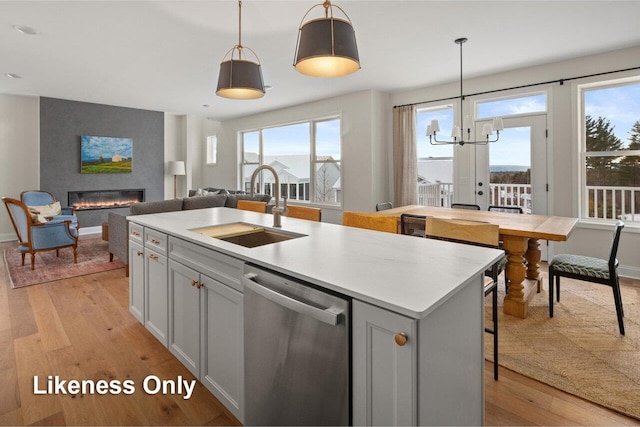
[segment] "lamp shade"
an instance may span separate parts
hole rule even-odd
[[[185,167],[185,162],[183,161],[170,161],[168,165],[167,172],[167,174],[172,175],[184,175],[186,174]]]
[[[299,28],[299,36],[294,65],[296,70],[303,74],[316,77],[337,77],[350,74],[360,69],[360,64],[354,29],[350,22],[332,17],[325,18],[308,21]]]
[[[230,59],[221,63],[216,94],[222,97],[234,99],[255,99],[263,97],[265,92],[262,74],[260,64],[250,61],[242,59]]]

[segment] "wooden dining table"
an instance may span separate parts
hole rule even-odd
[[[401,214],[406,213],[429,216],[439,218],[481,221],[498,225],[503,247],[507,255],[507,262],[506,271],[509,282],[508,293],[505,297],[503,307],[504,313],[522,318],[527,318],[529,302],[542,286],[539,269],[539,264],[541,257],[539,240],[560,241],[566,241],[577,224],[578,219],[569,217],[505,213],[499,212],[414,205],[410,205],[377,212],[382,215],[393,215],[398,217],[398,226],[400,231],[400,220]]]

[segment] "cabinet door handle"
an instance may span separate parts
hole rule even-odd
[[[408,340],[408,337],[406,333],[402,332],[398,333],[397,333],[394,338],[395,341],[398,346],[404,346]]]
[[[154,254],[150,254],[149,257],[149,259],[153,260],[157,260],[158,258],[158,256]]]
[[[191,283],[192,286],[196,286],[199,282],[196,280],[192,280]]]
[[[137,256],[142,256],[143,254],[143,252],[141,251],[137,251]]]
[[[136,231],[132,231],[131,235],[132,233],[132,235],[138,237],[136,236],[140,236],[140,233]]]
[[[151,239],[151,243],[158,245],[160,244],[160,241],[155,239]]]

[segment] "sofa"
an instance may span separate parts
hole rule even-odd
[[[268,202],[272,199],[270,195],[257,194],[252,197],[248,194],[240,192],[230,192],[225,190],[213,189],[203,191],[199,190],[189,190],[190,197],[178,198],[169,200],[142,202],[136,203],[130,206],[130,211],[128,215],[112,212],[108,212],[109,245],[110,261],[115,257],[128,264],[128,225],[127,216],[158,213],[175,211],[219,207],[237,208],[238,199]]]

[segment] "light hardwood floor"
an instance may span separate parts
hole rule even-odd
[[[237,421],[199,382],[190,400],[185,400],[179,395],[149,395],[141,390],[144,377],[155,375],[162,379],[183,378],[194,379],[188,370],[128,312],[128,281],[122,269],[17,289],[10,289],[4,262],[0,262],[0,425],[239,425]],[[485,362],[486,425],[639,425],[638,422],[500,367],[500,379],[496,382],[492,379],[493,365]],[[48,375],[59,375],[61,379],[134,380],[136,392],[130,395],[90,394],[68,395],[33,395],[33,375],[40,375],[40,383],[45,384]],[[0,243],[1,252],[16,243]]]

